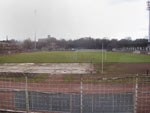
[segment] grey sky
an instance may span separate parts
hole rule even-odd
[[[22,40],[30,37],[33,41],[35,30],[37,33],[37,38],[45,38],[49,34],[59,39],[65,38],[66,39],[75,39],[83,37],[90,36],[96,38],[101,38],[105,37],[121,39],[130,36],[134,39],[137,38],[144,38],[148,33],[148,11],[146,11],[146,0],[0,0],[0,40],[4,40],[7,34],[12,39]],[[34,10],[37,9],[37,14],[35,19]]]

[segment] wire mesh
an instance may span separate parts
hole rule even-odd
[[[0,110],[9,110],[18,111],[29,112],[60,113],[150,113],[150,77],[143,75],[132,75],[121,77],[114,77],[104,78],[99,76],[81,75],[55,75],[43,74],[15,73],[1,73],[0,80]],[[26,78],[27,76],[27,82]]]

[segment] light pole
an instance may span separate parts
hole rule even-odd
[[[150,1],[148,0],[147,3],[147,9],[149,12],[149,30],[148,33],[149,31],[148,35],[149,33],[148,40],[148,45],[147,46],[149,50],[150,48]]]
[[[36,51],[36,44],[37,46],[36,41],[36,18],[37,10],[35,8],[34,12],[35,18],[35,34],[34,39],[35,37],[34,41],[35,40],[34,48]]]

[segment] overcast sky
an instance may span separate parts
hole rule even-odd
[[[132,39],[139,38],[144,38],[148,33],[148,12],[146,9],[146,0],[0,0],[0,40],[6,39],[6,35],[8,35],[9,39],[23,40],[24,39],[29,38],[33,40],[35,32],[37,33],[37,38],[46,38],[48,34],[59,39],[65,38],[66,39],[77,39],[82,37],[86,37],[90,36],[96,38],[100,38],[107,37],[111,39],[114,38],[119,39],[127,37],[132,37]],[[36,8],[36,17],[34,14]]]

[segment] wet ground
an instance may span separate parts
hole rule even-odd
[[[88,63],[3,63],[5,64],[0,64],[0,72],[17,72],[21,73],[19,72],[26,73],[42,73],[59,74],[87,74],[92,72],[93,70],[94,72],[94,66],[92,64]]]

